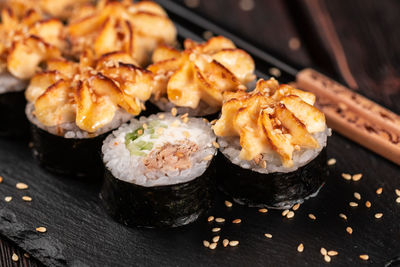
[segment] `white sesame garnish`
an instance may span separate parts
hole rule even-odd
[[[295,213],[293,211],[289,211],[287,215],[286,214],[287,219],[288,217],[289,219],[294,217]]]
[[[184,131],[183,133],[186,138],[189,138],[190,137],[190,133],[188,131]]]
[[[299,209],[300,205],[300,203],[295,204],[292,208],[292,210],[296,211],[297,210]]]
[[[239,241],[235,240],[231,241],[229,243],[230,246],[234,247],[238,245],[239,243]]]
[[[38,227],[37,226],[36,231],[42,233],[44,233],[48,230],[44,227]]]
[[[366,207],[369,208],[373,205],[371,203],[370,201],[366,201],[365,204]]]
[[[303,243],[300,243],[297,248],[297,251],[301,253],[302,252],[304,251],[304,247]]]
[[[241,223],[241,219],[234,219],[232,222],[232,223],[237,224]]]
[[[16,186],[16,188],[21,190],[28,189],[28,185],[24,183],[17,183]]]
[[[7,202],[9,202],[13,199],[12,198],[11,196],[7,196],[3,199]]]
[[[356,199],[359,200],[361,199],[361,195],[357,192],[353,192],[355,193],[353,194]]]
[[[329,255],[325,255],[324,258],[324,259],[326,262],[330,262],[331,261],[331,257]]]
[[[327,250],[323,247],[321,247],[320,252],[323,256],[327,255]]]
[[[204,161],[210,161],[213,157],[213,155],[211,154],[203,158]]]
[[[217,247],[217,243],[213,242],[215,243],[211,243],[209,246],[210,249],[213,250]]]
[[[268,233],[265,233],[264,236],[270,239],[272,238],[272,234]]]
[[[221,229],[222,228],[216,227],[214,228],[212,228],[212,232],[219,232]]]
[[[213,141],[212,144],[215,148],[219,148],[221,146],[215,141]]]
[[[282,212],[282,216],[285,216],[283,217],[287,216],[288,212],[289,214],[289,210],[287,209]]]
[[[22,196],[22,200],[26,201],[27,202],[33,201],[32,200],[32,198],[28,196]]]
[[[214,216],[209,216],[207,220],[209,222],[213,221],[214,220]]]
[[[376,194],[380,195],[381,193],[382,195],[383,190],[381,186],[380,189],[379,187],[376,191]]]
[[[223,247],[227,247],[229,244],[229,240],[228,239],[224,239],[222,243],[223,243]]]
[[[309,215],[308,213],[308,217],[313,220],[316,220],[316,216],[315,215],[310,213]]]
[[[349,202],[349,206],[353,207],[357,207],[358,205],[358,203],[354,202]]]
[[[365,260],[365,261],[369,259],[369,256],[367,254],[363,254],[359,256],[361,258],[359,259]]]
[[[145,129],[149,128],[148,127],[146,123],[145,123],[141,126]]]
[[[342,173],[341,176],[346,180],[351,180],[352,176],[350,174],[346,173]]]
[[[224,203],[226,207],[232,207],[233,203],[232,205],[232,202],[226,200]]]
[[[383,213],[377,213],[373,216],[377,219],[379,219],[383,217]]]
[[[353,233],[353,229],[350,227],[346,227],[346,230],[348,234],[352,234]]]
[[[262,208],[258,210],[260,213],[267,213],[268,211],[268,209],[264,208]]]
[[[355,181],[359,181],[362,177],[363,176],[360,172],[359,174],[355,174],[352,176],[352,180]]]
[[[332,158],[327,161],[327,165],[331,166],[332,165],[336,164],[336,159],[334,158]]]
[[[260,166],[265,169],[267,166],[267,162],[264,160],[263,159],[260,163]]]
[[[203,246],[207,248],[210,246],[210,242],[206,240],[203,241]]]
[[[189,119],[190,118],[186,117],[181,120],[185,123],[188,123]]]
[[[338,254],[338,252],[333,250],[330,250],[330,252],[329,250],[327,254],[330,256],[337,256]]]
[[[158,116],[160,119],[164,119],[165,118],[165,114],[161,114]]]
[[[221,236],[214,236],[212,239],[213,242],[216,243],[219,241],[220,237]]]
[[[214,220],[218,223],[222,223],[225,222],[225,219],[223,218],[217,218]]]
[[[173,117],[174,115],[174,118],[177,114],[177,110],[175,107],[171,109],[171,113]]]
[[[399,197],[397,198],[396,199],[396,203],[400,203],[400,197]]]

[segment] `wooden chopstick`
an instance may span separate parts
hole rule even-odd
[[[304,69],[299,72],[296,77],[296,85],[301,89],[312,92],[317,95],[317,105],[326,115],[328,126],[352,140],[362,145],[395,163],[400,165],[400,116],[394,113],[372,101],[354,92],[331,79],[312,69]]]

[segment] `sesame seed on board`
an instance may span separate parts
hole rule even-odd
[[[361,197],[360,193],[356,192],[353,193],[355,194],[353,194],[356,199],[359,200],[361,199]]]
[[[268,209],[264,208],[262,208],[258,210],[260,213],[267,213],[268,211]]]
[[[308,213],[308,217],[312,220],[316,220],[316,216],[314,214],[310,213],[309,215]]]
[[[292,208],[292,210],[296,211],[297,210],[299,209],[300,205],[300,203],[295,204]]]
[[[363,254],[359,256],[361,258],[359,259],[365,260],[365,261],[369,259],[369,256],[367,254]]]
[[[293,218],[295,214],[293,211],[289,211],[286,216],[288,219]]]
[[[272,234],[268,233],[265,233],[264,236],[270,239],[272,238]]]
[[[209,216],[207,220],[209,222],[213,221],[214,220],[214,216]]]
[[[223,245],[223,247],[227,247],[229,244],[229,240],[228,239],[224,239],[222,243]]]
[[[373,216],[377,219],[379,219],[383,217],[383,213],[377,213]]]
[[[19,182],[19,183],[16,184],[16,188],[21,190],[28,189],[28,185],[24,183]]]
[[[216,243],[219,241],[220,237],[221,236],[214,236],[212,239],[213,242]]]
[[[217,218],[214,220],[218,223],[222,223],[225,222],[225,219],[223,218]]]
[[[3,181],[3,177],[1,176],[0,176],[0,183],[4,182]]]
[[[42,233],[44,233],[48,230],[44,227],[38,227],[37,226],[36,231]]]
[[[240,224],[241,223],[241,219],[235,219],[231,222],[235,224]]]
[[[216,228],[212,228],[212,232],[216,233],[214,232],[218,232],[222,229],[218,227],[214,227]]]
[[[3,199],[7,202],[9,202],[13,199],[12,198],[11,196],[7,196]]]
[[[282,214],[283,217],[287,216],[287,215],[289,212],[289,210],[287,209],[283,211]]]
[[[327,250],[323,247],[321,247],[320,252],[323,256],[327,255]]]
[[[332,166],[330,165],[335,165],[336,163],[336,159],[334,158],[332,158],[327,161],[327,165]]]
[[[207,248],[210,246],[210,242],[206,240],[203,241],[203,246]]]
[[[349,202],[349,206],[353,207],[357,207],[358,205],[358,203],[354,202]]]
[[[224,203],[226,207],[232,207],[233,203],[232,205],[232,202],[226,200]]]
[[[341,175],[343,179],[344,178],[346,180],[351,180],[352,176],[350,174],[346,173],[342,173]]]
[[[346,229],[347,233],[351,235],[353,233],[353,229],[350,227],[346,227]]]
[[[362,177],[363,176],[360,172],[359,174],[355,174],[352,176],[352,180],[355,181],[359,181]]]
[[[366,207],[369,208],[373,205],[371,203],[370,201],[366,201],[365,204]]]
[[[22,196],[22,200],[26,201],[27,202],[31,202],[32,200],[32,198],[28,196]]]
[[[297,251],[301,253],[302,252],[304,251],[304,247],[303,243],[300,243],[297,248]]]
[[[229,243],[230,246],[234,247],[238,245],[239,243],[239,241],[235,240],[231,241]]]
[[[334,250],[330,250],[330,252],[329,250],[327,254],[330,256],[335,256],[339,254],[338,252]]]
[[[345,214],[341,213],[340,212],[339,217],[345,220],[347,220],[347,216]]]
[[[376,192],[377,195],[381,195],[383,191],[382,187],[381,187],[377,189]]]
[[[15,253],[13,253],[12,258],[13,261],[16,262],[20,259],[19,258],[17,254]]]
[[[217,243],[213,242],[215,243],[211,243],[209,246],[210,249],[213,250],[217,247]]]

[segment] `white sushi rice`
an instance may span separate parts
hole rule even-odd
[[[34,115],[34,103],[28,103],[25,110],[27,117],[31,123],[35,125],[41,129],[55,135],[61,136],[65,138],[75,138],[77,139],[92,138],[110,131],[117,128],[124,123],[130,120],[133,116],[127,112],[122,109],[118,109],[114,116],[113,120],[109,123],[96,131],[95,133],[90,133],[81,129],[77,126],[75,122],[66,123],[60,124],[56,126],[46,126],[41,123]]]
[[[307,164],[315,158],[316,158],[321,151],[327,144],[327,137],[331,135],[331,129],[325,128],[326,130],[312,134],[315,139],[316,139],[320,146],[318,149],[301,149],[293,153],[293,160],[294,164],[292,167],[288,168],[282,165],[281,157],[275,152],[267,153],[262,154],[263,158],[267,164],[266,168],[263,168],[254,162],[254,160],[249,161],[240,159],[239,155],[241,150],[240,142],[240,138],[238,136],[232,137],[218,137],[218,142],[220,146],[220,151],[234,164],[238,165],[243,168],[267,174],[268,173],[281,172],[285,173],[294,171],[303,166]]]
[[[210,124],[199,118],[190,118],[188,122],[183,122],[180,118],[172,116],[170,113],[160,113],[146,117],[142,117],[138,120],[133,118],[129,124],[125,124],[108,136],[104,142],[102,149],[103,155],[103,160],[108,170],[118,179],[128,182],[147,187],[177,184],[190,181],[202,175],[210,164],[212,156],[216,155],[216,148],[212,145],[216,138],[211,128]],[[126,134],[133,132],[144,124],[148,125],[150,122],[156,120],[168,126],[155,139],[151,139],[154,144],[152,150],[145,153],[149,154],[167,143],[174,144],[178,144],[183,141],[189,141],[195,143],[199,149],[190,156],[190,167],[182,170],[175,169],[167,172],[162,170],[149,170],[142,161],[147,157],[131,154],[125,144],[125,138]],[[144,134],[136,139],[150,140],[148,135]],[[160,114],[163,114],[164,118],[159,118]]]
[[[28,80],[22,80],[14,76],[10,73],[8,71],[4,71],[0,73],[0,94],[11,92],[17,92],[25,90],[28,84]]]

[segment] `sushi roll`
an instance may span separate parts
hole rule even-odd
[[[210,39],[204,43],[197,43],[189,39],[184,40],[184,51],[179,51],[174,48],[164,45],[157,48],[153,54],[153,64],[147,68],[155,74],[153,93],[150,101],[163,111],[169,111],[173,108],[177,109],[179,114],[189,113],[192,116],[202,116],[214,114],[220,111],[223,100],[223,92],[228,91],[241,91],[246,90],[246,85],[255,79],[254,71],[255,67],[254,62],[250,55],[244,51],[236,48],[232,41],[222,36],[218,36]]]
[[[131,0],[114,1],[100,0],[95,5],[79,7],[69,19],[68,29],[68,35],[71,45],[69,54],[73,57],[79,56],[82,52],[89,48],[93,48],[96,56],[115,51],[123,51],[127,53],[134,59],[138,66],[144,66],[149,63],[153,50],[160,44],[175,44],[177,32],[174,25],[160,5],[150,1],[141,1],[135,3]]]
[[[137,67],[133,64],[134,60],[126,52],[115,52],[106,54],[97,59],[89,49],[81,57],[79,63],[74,62],[63,59],[49,60],[47,64],[47,70],[36,74],[32,79],[26,91],[26,97],[28,101],[26,108],[26,114],[30,122],[34,155],[45,168],[55,173],[76,176],[97,177],[102,175],[102,167],[100,152],[102,142],[106,136],[107,132],[117,128],[132,117],[139,114],[144,107],[143,102],[149,98],[151,93],[152,75],[149,71]]]
[[[216,138],[208,122],[199,118],[175,117],[169,113],[160,113],[145,117],[131,120],[130,124],[124,125],[107,137],[102,148],[104,164],[106,168],[104,184],[100,196],[108,213],[117,221],[128,226],[159,227],[176,227],[193,222],[210,206],[213,194],[215,169],[211,166],[217,150],[214,146]]]
[[[242,92],[236,92],[226,93],[221,116],[213,127],[215,133],[218,137],[221,152],[218,161],[217,175],[219,187],[237,202],[251,206],[285,209],[317,193],[322,185],[327,174],[326,161],[326,152],[327,138],[330,134],[330,129],[326,126],[324,114],[313,106],[315,102],[315,95],[278,82],[273,78],[269,80],[258,80],[256,89],[250,93]]]
[[[64,26],[59,20],[53,19],[43,20],[43,16],[36,10],[26,8],[21,2],[21,5],[13,4],[6,5],[1,12],[0,35],[0,108],[0,136],[15,137],[27,136],[29,127],[24,113],[26,102],[24,95],[24,91],[30,79],[43,62],[50,58],[60,57],[61,51],[65,44],[63,33]]]

